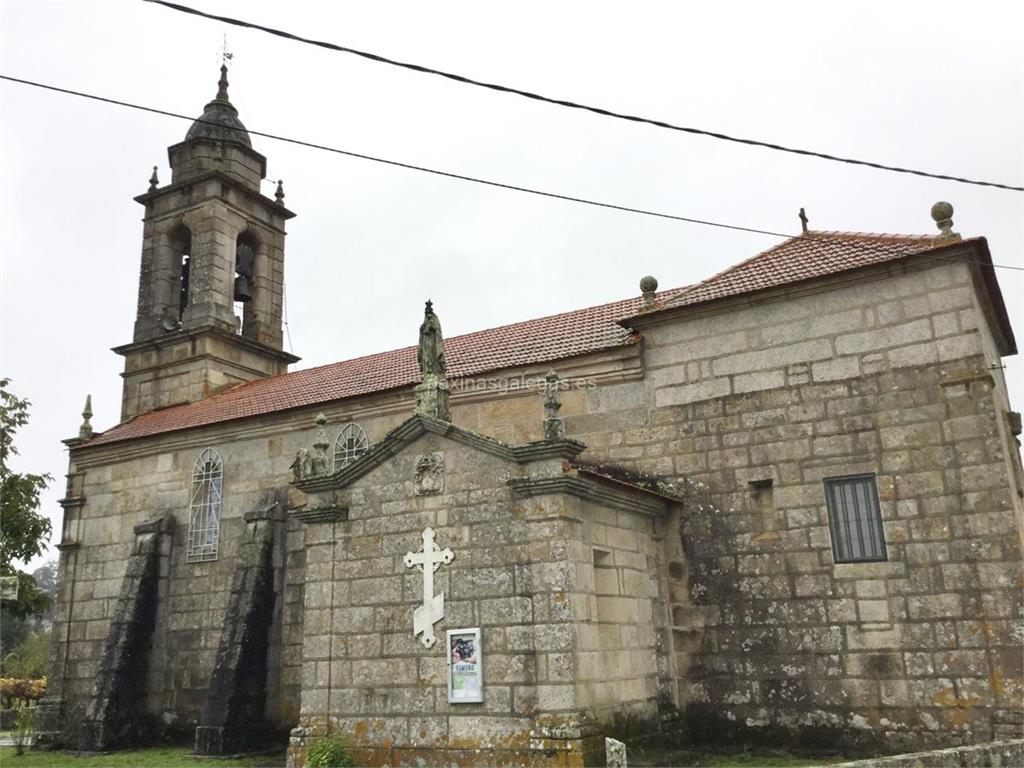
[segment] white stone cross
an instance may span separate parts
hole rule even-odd
[[[454,554],[450,548],[440,549],[434,540],[435,534],[433,528],[428,527],[422,532],[423,548],[420,552],[407,552],[403,560],[407,567],[417,567],[423,572],[423,603],[415,609],[413,619],[413,635],[421,634],[421,642],[426,648],[430,648],[437,642],[432,625],[444,617],[444,591],[434,596],[434,572],[443,564],[450,564],[454,558]]]

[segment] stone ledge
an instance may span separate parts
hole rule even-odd
[[[974,768],[1017,768],[1024,765],[1024,738],[983,744],[899,755],[873,758],[838,764],[834,764],[829,768]]]
[[[334,506],[329,507],[322,507],[307,509],[294,510],[289,513],[290,518],[306,524],[341,522],[348,520],[348,509]]]

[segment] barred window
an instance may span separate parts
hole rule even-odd
[[[835,563],[875,561],[887,560],[876,482],[874,474],[824,479],[824,484]]]
[[[223,466],[221,457],[214,449],[208,448],[203,451],[195,462],[193,472],[188,536],[187,559],[190,563],[217,559],[219,539],[223,475]]]
[[[334,467],[336,471],[350,464],[368,451],[369,447],[368,439],[362,427],[351,421],[343,427],[336,440],[334,455]]]

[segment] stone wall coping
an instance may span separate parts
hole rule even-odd
[[[348,509],[334,505],[293,510],[288,513],[289,517],[305,524],[310,524],[343,522],[348,520]]]
[[[539,441],[519,446],[511,446],[494,439],[422,414],[416,414],[394,429],[365,454],[352,463],[331,475],[306,479],[292,483],[298,488],[306,492],[313,492],[344,488],[403,451],[417,439],[428,433],[438,435],[505,460],[523,464],[555,458],[572,459],[584,450],[586,446],[575,440]]]
[[[597,480],[568,475],[559,476],[515,478],[508,481],[515,498],[519,499],[545,495],[565,494],[617,509],[654,516],[665,513],[671,505],[668,499],[639,487],[625,485],[621,488],[605,485]]]
[[[969,242],[953,241],[946,247],[878,263],[784,285],[710,300],[702,303],[664,308],[624,318],[617,322],[624,327],[640,331],[650,327],[715,313],[735,311],[752,305],[789,300],[800,296],[832,291],[837,283],[868,282],[914,271],[926,270],[940,264],[960,263],[967,266],[976,277],[976,289],[982,309],[1004,356],[1016,353],[1016,345],[1003,298],[995,276],[987,241],[982,237]]]
[[[145,521],[135,525],[133,529],[136,536],[147,534],[159,534],[167,532],[172,529],[174,522],[174,517],[170,515],[165,515]]]
[[[1024,765],[1024,739],[1014,739],[980,744],[873,758],[835,764],[831,764],[828,768],[921,768],[925,766],[932,768],[961,768],[961,766],[1003,766],[1009,767]],[[1001,758],[995,761],[986,759],[996,753]],[[816,766],[813,768],[826,768],[823,766]]]

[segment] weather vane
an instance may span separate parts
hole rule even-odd
[[[225,32],[223,39],[222,53],[221,54],[222,58],[222,62],[225,66],[233,57],[233,53],[229,52],[227,44],[226,34]]]

